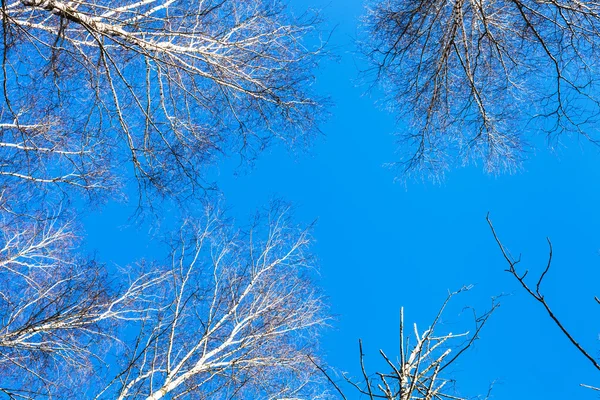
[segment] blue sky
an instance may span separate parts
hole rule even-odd
[[[459,316],[462,307],[469,304],[482,312],[490,307],[490,297],[502,294],[501,305],[475,346],[452,371],[462,395],[473,397],[486,392],[489,384],[495,380],[493,399],[596,398],[596,393],[579,387],[580,383],[600,385],[600,374],[573,348],[531,299],[527,298],[509,274],[484,219],[488,210],[504,243],[516,255],[522,252],[523,264],[534,275],[544,267],[547,255],[546,235],[554,243],[554,264],[543,289],[550,303],[581,343],[595,355],[600,354],[598,310],[592,296],[599,295],[600,210],[597,205],[600,193],[600,149],[576,138],[562,137],[563,146],[549,152],[542,137],[531,140],[539,145],[516,175],[488,176],[477,165],[450,171],[441,185],[424,181],[394,182],[394,171],[382,167],[395,159],[395,118],[376,106],[377,92],[365,97],[365,87],[356,87],[357,68],[352,51],[359,17],[364,11],[362,0],[294,1],[293,6],[323,8],[328,27],[335,27],[330,46],[341,58],[325,62],[318,72],[317,91],[331,95],[334,105],[331,118],[322,126],[323,134],[306,153],[293,154],[277,145],[261,155],[253,167],[240,172],[235,159],[218,166],[217,181],[232,215],[241,220],[276,196],[294,203],[300,223],[318,220],[314,234],[322,284],[336,318],[323,338],[322,348],[329,364],[358,378],[358,338],[364,341],[367,365],[381,366],[377,355],[380,348],[392,357],[398,354],[398,318],[400,306],[405,306],[405,319],[425,328],[449,291],[471,283],[476,288],[457,299],[447,316],[448,326],[457,331],[467,326],[468,318]],[[89,215],[85,223],[89,235],[86,246],[117,263],[126,263],[141,256],[152,257],[155,250],[148,243],[149,226],[126,226],[131,209],[115,203]],[[347,398],[359,398],[348,387]]]

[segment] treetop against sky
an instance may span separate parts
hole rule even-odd
[[[126,398],[169,399],[384,398],[398,400],[434,398],[594,398],[598,384],[597,301],[599,162],[597,138],[600,3],[589,1],[398,1],[394,0],[306,1],[185,0],[99,1],[20,0],[2,4],[2,83],[0,129],[0,398]]]

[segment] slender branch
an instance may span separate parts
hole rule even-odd
[[[541,291],[540,287],[544,278],[550,269],[552,258],[552,245],[550,239],[547,238],[549,249],[549,255],[545,268],[536,283],[535,290],[531,288],[525,280],[528,270],[520,275],[515,267],[520,262],[520,258],[516,260],[512,258],[500,240],[494,228],[488,212],[486,220],[491,230],[493,237],[496,242],[509,266],[507,270],[514,277],[530,296],[540,303],[552,321],[583,356],[598,370],[600,370],[600,365],[596,359],[578,342],[552,310]]]

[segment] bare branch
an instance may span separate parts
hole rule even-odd
[[[423,172],[438,176],[451,165],[460,165],[471,160],[482,161],[486,170],[492,172],[517,169],[528,147],[529,136],[541,131],[547,133],[550,143],[561,133],[575,133],[596,143],[598,137],[596,124],[600,111],[600,99],[598,95],[598,61],[600,54],[600,4],[596,1],[546,1],[514,0],[503,2],[484,0],[422,0],[410,2],[398,0],[374,0],[369,2],[364,24],[367,36],[361,46],[371,66],[365,73],[367,79],[382,85],[388,96],[388,104],[407,125],[401,136],[404,158],[394,165],[404,172]]]
[[[0,114],[0,181],[15,184],[29,184],[66,190],[70,187],[96,197],[119,191],[128,176],[135,175],[143,193],[155,191],[162,195],[190,195],[211,185],[204,181],[205,167],[223,154],[239,154],[250,159],[274,138],[295,146],[310,140],[318,131],[317,127],[325,102],[311,93],[312,71],[323,50],[317,36],[318,15],[308,13],[296,18],[291,16],[280,1],[205,0],[125,0],[70,2],[55,0],[23,0],[3,5],[0,14],[4,30],[3,67],[0,73],[4,88]],[[304,42],[311,36],[317,39],[317,44],[309,48]]]
[[[35,221],[27,225],[4,222],[0,227],[0,369],[0,390],[18,397],[52,396],[74,387],[73,382],[98,374],[98,363],[107,347],[116,340],[117,326],[125,322],[139,321],[145,318],[148,306],[142,297],[166,277],[156,273],[142,274],[128,284],[122,281],[117,285],[110,281],[104,267],[92,260],[81,259],[72,254],[78,240],[71,231],[68,223],[63,223],[57,218],[46,221]]]
[[[528,270],[520,275],[515,266],[520,262],[520,258],[516,260],[512,258],[500,240],[494,228],[488,213],[486,219],[493,236],[509,266],[507,272],[514,276],[521,286],[532,298],[542,305],[548,315],[554,323],[567,338],[571,343],[596,369],[600,370],[600,364],[574,337],[567,329],[563,323],[550,307],[541,291],[540,287],[544,278],[550,270],[552,258],[552,246],[550,239],[546,238],[549,245],[549,256],[544,270],[538,279],[534,290],[525,280]]]
[[[359,385],[351,380],[347,379],[360,393],[367,395],[369,399],[405,400],[462,399],[449,393],[446,388],[450,380],[442,377],[440,373],[455,362],[478,338],[479,333],[493,312],[499,305],[494,302],[491,309],[481,316],[475,316],[475,326],[474,333],[467,332],[460,334],[451,333],[440,335],[435,333],[448,302],[457,294],[471,288],[465,287],[457,291],[449,294],[429,328],[421,332],[414,326],[415,343],[410,345],[404,333],[403,310],[401,310],[400,335],[400,361],[397,366],[384,352],[380,350],[381,355],[391,369],[391,372],[382,373],[376,372],[378,380],[370,378],[364,365],[364,355],[361,341],[359,341],[361,371],[363,375],[363,383]],[[457,346],[452,344],[459,339],[461,343]],[[455,351],[455,356],[449,356]]]
[[[317,332],[327,321],[322,300],[310,283],[310,259],[305,250],[309,242],[308,231],[291,228],[287,208],[276,207],[247,233],[230,231],[217,212],[208,212],[202,223],[188,221],[174,240],[170,266],[165,271],[170,277],[164,289],[163,306],[157,317],[143,325],[131,351],[123,360],[123,371],[108,391],[120,399],[139,397],[156,400],[164,397],[177,398],[192,392],[203,398],[230,398],[233,392],[242,397],[242,393],[252,393],[252,398],[318,398],[325,395],[322,387],[315,386],[319,380],[314,345]]]

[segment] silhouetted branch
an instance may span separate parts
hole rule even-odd
[[[529,270],[526,270],[521,274],[517,271],[516,266],[520,261],[520,257],[515,260],[506,249],[500,240],[494,228],[488,212],[486,219],[491,231],[493,236],[504,258],[507,262],[509,267],[506,271],[510,273],[519,283],[524,290],[544,308],[547,314],[559,329],[586,359],[590,361],[597,370],[600,370],[600,365],[596,359],[578,342],[556,315],[549,305],[541,291],[541,286],[550,269],[552,260],[552,245],[549,237],[547,240],[549,247],[549,252],[548,259],[544,271],[540,275],[533,290],[525,280]]]
[[[600,115],[600,103],[597,59],[600,55],[600,3],[593,1],[547,1],[513,0],[502,2],[471,0],[437,1],[369,0],[364,20],[365,36],[361,46],[370,66],[365,73],[367,79],[380,85],[387,94],[387,103],[406,124],[401,133],[403,159],[394,164],[404,173],[423,171],[437,177],[451,165],[461,165],[469,160],[482,161],[487,171],[496,172],[518,168],[528,147],[528,136],[543,132],[551,139],[564,132],[575,133],[596,143],[598,139],[597,121]]]

